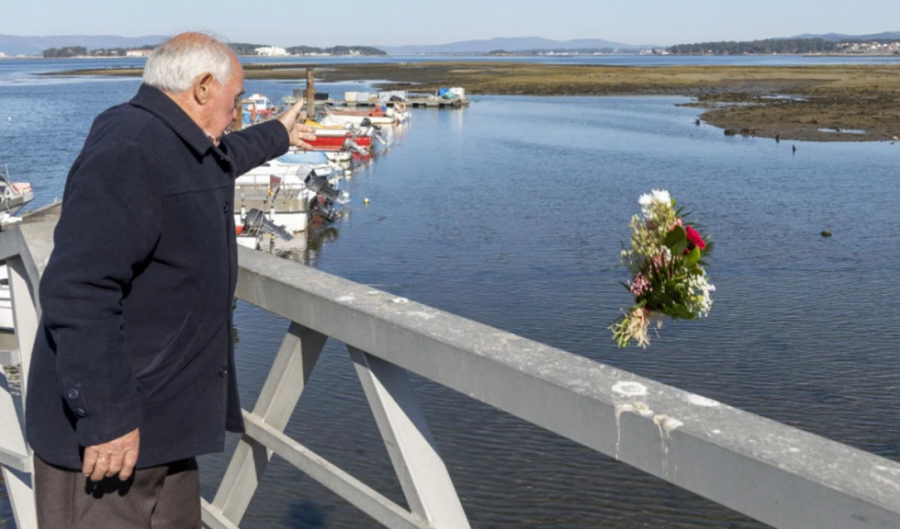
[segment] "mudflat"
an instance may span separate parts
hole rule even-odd
[[[846,65],[774,67],[716,66],[629,67],[590,65],[561,65],[471,62],[460,61],[386,64],[315,64],[316,78],[331,82],[357,80],[384,79],[379,88],[430,92],[444,86],[462,86],[471,94],[552,96],[655,95],[680,95],[695,98],[689,105],[705,109],[700,119],[730,134],[798,140],[829,141],[891,141],[900,136],[900,65]],[[248,79],[305,80],[305,64],[251,64],[244,67]],[[68,71],[64,75],[139,76],[140,69],[95,69]]]

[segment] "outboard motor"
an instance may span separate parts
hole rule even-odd
[[[373,128],[378,131],[382,130],[381,129],[381,126],[373,124],[369,118],[364,118],[361,123],[361,127],[369,127]]]
[[[350,138],[347,138],[344,142],[342,148],[343,150],[352,152],[364,157],[370,154],[368,149],[361,147],[354,141]]]
[[[316,175],[315,170],[306,177],[305,182],[308,189],[316,194],[316,196],[309,205],[309,211],[313,216],[317,216],[327,223],[333,222],[339,218],[340,212],[335,210],[334,203],[345,204],[349,201],[349,195],[335,188],[325,177]]]
[[[244,221],[243,230],[246,233],[251,233],[257,231],[262,231],[277,236],[283,240],[288,241],[292,240],[293,236],[283,227],[275,224],[266,218],[263,212],[256,208],[252,208],[247,214]]]

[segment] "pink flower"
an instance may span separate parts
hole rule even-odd
[[[649,282],[643,274],[638,273],[635,277],[633,282],[630,285],[630,290],[632,294],[636,297],[640,296],[645,292],[650,290],[651,286]]]

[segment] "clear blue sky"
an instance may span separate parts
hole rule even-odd
[[[670,44],[729,39],[740,40],[831,32],[858,34],[900,30],[900,0],[623,0],[560,0],[541,2],[522,0],[457,0],[450,2],[431,0],[288,2],[281,0],[246,1],[224,0],[197,2],[186,0],[153,0],[140,2],[97,0],[9,0],[0,9],[0,35],[123,35],[172,34],[188,30],[205,30],[230,41],[283,45],[382,45],[435,44],[496,37],[540,36],[553,39],[598,38],[632,44]],[[445,15],[435,15],[442,6],[457,6]],[[313,10],[312,5],[327,6]]]

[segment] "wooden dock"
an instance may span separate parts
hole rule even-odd
[[[408,109],[412,108],[459,109],[470,105],[470,101],[467,97],[461,98],[448,99],[433,95],[427,96],[413,96],[408,98],[404,101],[380,101],[376,100],[362,101],[350,101],[333,99],[321,100],[316,100],[314,104],[318,107],[345,108],[351,109],[360,108],[371,108],[383,104],[392,109],[398,103],[405,103]],[[284,98],[285,105],[288,106],[293,103],[292,98]]]

